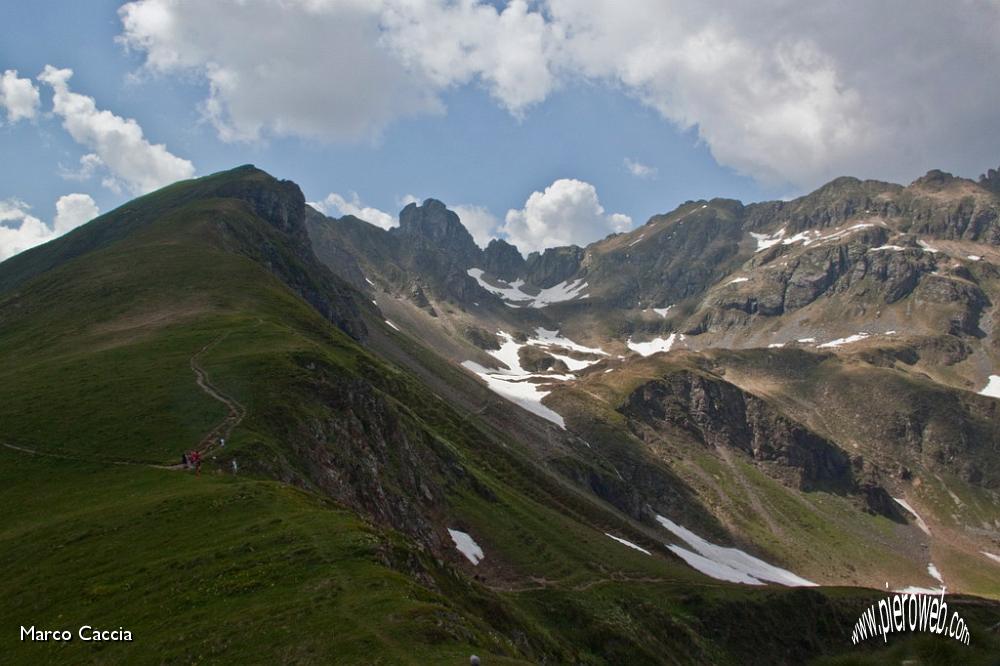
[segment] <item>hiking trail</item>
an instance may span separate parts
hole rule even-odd
[[[225,393],[212,383],[207,372],[199,363],[199,358],[226,338],[229,334],[226,333],[203,347],[190,358],[190,366],[195,375],[196,384],[206,394],[225,405],[228,411],[223,420],[213,427],[203,436],[195,447],[202,455],[218,448],[220,439],[229,438],[230,434],[245,418],[247,411],[244,405]],[[137,466],[168,470],[180,470],[187,469],[181,464],[158,464],[124,460],[112,460],[89,456],[77,456],[55,452],[41,451],[4,442],[0,442],[7,449],[23,453],[60,459],[109,464]]]

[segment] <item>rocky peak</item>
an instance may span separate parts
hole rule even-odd
[[[501,239],[492,239],[483,253],[483,269],[487,272],[509,282],[514,280],[521,274],[525,261],[520,252],[515,246]]]
[[[989,169],[986,173],[980,176],[979,185],[984,188],[992,191],[995,193],[1000,194],[1000,169]]]
[[[551,287],[570,278],[578,271],[585,252],[579,246],[565,246],[556,248],[548,248],[542,253],[532,252],[525,263],[525,278],[527,282],[543,288]]]
[[[444,203],[434,199],[426,199],[420,207],[414,203],[407,205],[399,214],[400,226],[389,231],[395,235],[412,239],[441,250],[470,266],[478,260],[481,251],[474,241],[471,235],[462,224],[457,214],[446,207]]]
[[[217,187],[211,188],[206,192],[198,192],[202,196],[212,196],[237,199],[246,202],[256,215],[280,231],[291,237],[300,249],[310,247],[305,222],[306,208],[305,197],[297,184],[289,180],[279,180],[250,164],[247,164],[205,179],[210,186],[215,178],[219,180]]]
[[[938,190],[956,181],[962,180],[949,173],[936,169],[929,171],[923,176],[914,181],[910,186],[921,187],[933,190]]]

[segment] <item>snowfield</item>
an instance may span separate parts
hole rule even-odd
[[[456,547],[473,565],[477,565],[485,557],[482,549],[469,534],[458,530],[454,530],[449,528],[448,531]]]
[[[677,339],[677,333],[671,333],[666,339],[658,337],[646,342],[633,342],[630,337],[626,343],[629,349],[638,353],[644,357],[657,353],[670,351]]]
[[[773,582],[788,586],[816,586],[817,584],[779,567],[772,565],[741,550],[713,544],[665,517],[657,515],[656,519],[662,526],[691,547],[693,551],[678,545],[668,545],[671,551],[683,559],[692,567],[711,577],[721,580],[752,585],[761,585],[767,582]]]
[[[488,283],[484,278],[485,271],[478,268],[471,268],[466,272],[470,277],[474,278],[481,287],[503,299],[508,307],[519,307],[543,308],[552,304],[587,298],[583,291],[588,285],[583,279],[563,282],[548,288],[542,289],[535,295],[528,294],[520,288],[526,284],[520,278],[511,284],[499,279],[494,280],[499,286]]]
[[[987,385],[983,389],[979,391],[980,395],[997,398],[1000,398],[1000,375],[990,375]]]
[[[781,242],[785,233],[785,228],[783,228],[771,235],[750,232],[750,236],[756,240],[757,244],[755,252],[759,252],[767,249]]]
[[[576,378],[574,374],[533,373],[522,367],[519,354],[522,347],[531,346],[543,348],[550,355],[564,362],[569,370],[575,373],[597,363],[600,359],[591,360],[577,359],[555,352],[551,348],[563,349],[596,356],[608,356],[603,350],[579,344],[561,335],[559,331],[537,328],[534,337],[528,338],[525,343],[519,343],[507,332],[497,331],[502,343],[498,350],[485,350],[506,368],[490,369],[470,360],[464,361],[461,365],[476,374],[487,383],[490,390],[533,413],[565,429],[564,419],[558,413],[542,404],[542,400],[551,392],[543,389],[539,385],[559,381],[569,381]]]

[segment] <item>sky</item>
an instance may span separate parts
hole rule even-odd
[[[935,167],[971,178],[1000,163],[1000,0],[793,1],[599,0],[209,0],[39,1],[0,5],[0,260],[57,236],[137,196],[174,181],[250,163],[301,185],[308,201],[330,215],[354,214],[382,227],[394,225],[402,205],[434,196],[455,209],[481,246],[494,236],[509,239],[525,253],[556,245],[584,244],[633,227],[688,200],[726,196],[747,202],[801,195],[842,174],[906,183]]]

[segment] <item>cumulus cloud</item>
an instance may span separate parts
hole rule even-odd
[[[307,0],[263,0],[256,2],[205,1],[187,4],[170,0],[141,0],[123,5],[119,11],[123,26],[122,41],[128,48],[145,53],[145,68],[152,72],[192,72],[205,78],[210,88],[203,109],[224,141],[255,140],[266,134],[291,135],[324,139],[356,139],[374,135],[392,119],[412,114],[441,111],[435,94],[380,45],[380,2]]]
[[[331,193],[321,201],[315,202],[309,204],[326,215],[338,217],[347,215],[351,215],[381,228],[386,229],[399,225],[396,217],[377,208],[366,206],[361,202],[357,193],[351,192],[349,200],[336,193]]]
[[[625,167],[634,177],[648,179],[656,177],[658,170],[654,167],[649,166],[629,158],[625,158],[624,163]]]
[[[97,205],[89,195],[77,193],[61,196],[56,203],[56,214],[52,225],[47,225],[38,218],[30,214],[30,207],[24,202],[17,199],[0,200],[0,261],[32,247],[52,240],[96,217],[99,212]]]
[[[75,141],[94,152],[81,158],[81,171],[77,174],[86,176],[99,166],[105,167],[109,175],[103,183],[113,189],[123,187],[133,194],[143,194],[179,180],[191,177],[195,172],[191,162],[171,154],[163,144],[152,144],[144,137],[143,130],[135,120],[122,118],[106,110],[98,109],[92,97],[73,92],[68,85],[73,73],[71,69],[59,69],[47,65],[38,79],[53,88],[53,113],[62,118],[63,126]]]
[[[564,28],[562,58],[575,73],[621,86],[679,127],[696,131],[718,161],[767,183],[792,183],[806,188],[843,173],[906,180],[929,167],[938,165],[965,173],[977,173],[1000,152],[1000,135],[988,129],[1000,99],[1000,68],[992,66],[1000,55],[1000,3],[978,1],[945,4],[928,0],[860,4],[847,11],[835,0],[806,3],[784,0],[762,3],[715,2],[710,12],[697,0],[634,0],[626,13],[609,0],[547,0],[550,20]]]
[[[547,248],[572,244],[585,244],[601,238],[613,232],[622,232],[632,227],[632,221],[629,216],[617,213],[608,215],[599,201],[595,187],[589,183],[574,179],[558,179],[542,192],[535,191],[527,199],[524,208],[507,212],[502,230],[509,240],[523,252],[541,251]]]
[[[848,13],[836,0],[772,0],[766,3],[716,2],[708,12],[698,0],[631,0],[626,11],[615,0],[512,0],[500,6],[484,0],[264,0],[258,2],[138,0],[121,7],[124,44],[145,54],[148,71],[195,71],[209,82],[205,109],[224,138],[255,138],[267,133],[340,138],[371,134],[402,115],[440,111],[439,93],[449,87],[471,83],[484,86],[501,106],[520,116],[565,82],[598,81],[636,97],[678,128],[694,131],[719,162],[764,182],[811,186],[842,173],[905,180],[934,165],[972,175],[995,163],[1000,146],[995,120],[1000,101],[1000,3],[990,0],[943,3],[933,0],[899,0],[857,4]]]
[[[460,2],[422,2],[390,1],[383,3],[382,22],[384,32],[383,41],[411,70],[420,72],[439,88],[467,83],[478,78],[501,105],[516,115],[546,98],[555,86],[554,61],[558,43],[558,27],[548,23],[540,13],[531,11],[525,0],[511,0],[500,12],[490,3],[468,0]]]
[[[501,225],[499,219],[483,206],[464,204],[449,207],[458,215],[462,223],[472,236],[477,245],[484,248],[492,238],[496,238]]]
[[[441,90],[478,80],[506,108],[516,114],[544,99],[555,85],[550,49],[555,46],[550,25],[523,0],[514,0],[499,11],[490,3],[468,0],[457,2],[437,0],[266,0],[250,3],[209,0],[186,4],[175,0],[136,0],[119,8],[123,30],[119,40],[128,48],[145,54],[145,69],[152,72],[193,72],[208,81],[209,94],[202,107],[224,141],[255,140],[270,134],[337,140],[367,138],[378,134],[390,121],[410,115],[442,112]]]
[[[13,123],[23,119],[33,119],[37,114],[40,104],[40,94],[38,89],[29,78],[18,78],[17,70],[6,70],[0,78],[0,108],[5,109],[7,121]]]

